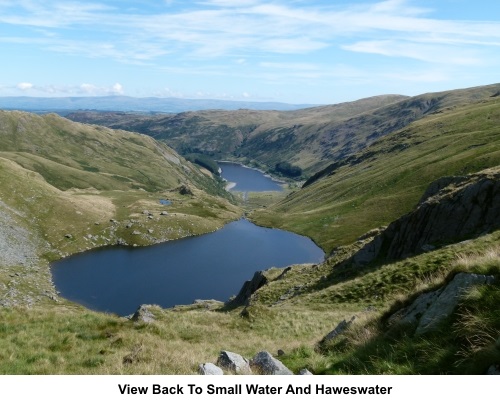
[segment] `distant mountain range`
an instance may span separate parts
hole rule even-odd
[[[314,106],[309,104],[290,104],[275,102],[261,102],[201,99],[161,98],[150,97],[146,98],[137,98],[125,96],[106,96],[104,97],[0,97],[0,109],[13,110],[13,109],[40,112],[44,112],[84,110],[116,111],[153,112],[174,113],[212,109],[234,110],[241,109],[264,110],[277,110],[286,111]]]

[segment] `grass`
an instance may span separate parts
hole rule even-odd
[[[0,374],[195,374],[199,363],[216,361],[220,350],[234,351],[250,358],[259,351],[286,352],[280,359],[295,372],[304,367],[321,374],[431,374],[444,373],[483,374],[490,365],[499,362],[500,313],[499,260],[500,231],[396,262],[375,263],[362,269],[337,265],[363,244],[356,238],[412,209],[429,182],[440,176],[465,173],[499,165],[498,103],[493,100],[434,114],[378,142],[351,161],[302,190],[292,190],[282,202],[278,194],[266,193],[248,194],[247,207],[233,205],[212,179],[153,140],[96,127],[86,134],[87,127],[72,124],[53,116],[4,115],[0,148],[0,219],[5,226],[30,230],[27,243],[37,254],[29,264],[0,265],[0,317]],[[266,271],[270,282],[253,295],[250,307],[229,309],[214,303],[210,310],[198,305],[169,309],[151,308],[157,321],[148,324],[88,310],[58,297],[51,282],[49,260],[123,239],[130,244],[144,245],[212,230],[241,215],[244,210],[272,205],[252,216],[269,225],[286,226],[297,232],[310,235],[326,249],[336,248],[336,254],[320,265],[300,265]],[[497,283],[471,290],[454,313],[435,333],[416,337],[411,327],[389,327],[386,321],[393,312],[411,302],[419,293],[439,288],[458,271],[497,275]],[[337,341],[320,347],[317,343],[342,320],[358,317],[352,327]],[[77,150],[79,135],[110,146],[94,159]],[[194,195],[181,195],[174,188],[187,181]],[[30,143],[27,135],[33,132],[41,136]],[[159,205],[160,198],[172,201],[170,206]],[[149,160],[164,164],[147,168]],[[135,157],[137,166],[130,166]]]
[[[367,231],[387,224],[411,210],[417,203],[429,184],[440,177],[465,174],[500,165],[500,133],[498,129],[500,114],[498,99],[485,101],[431,115],[410,125],[403,130],[384,137],[358,155],[346,161],[328,175],[301,190],[291,194],[281,202],[253,213],[251,219],[262,225],[287,229],[310,237],[327,252],[339,246],[350,244]]]

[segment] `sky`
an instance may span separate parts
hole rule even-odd
[[[384,94],[400,94],[411,95],[498,83],[500,71],[500,1],[496,0],[328,0],[305,1],[217,0],[184,1],[176,0],[96,0],[92,1],[32,0],[0,0],[0,96],[92,96],[123,95],[137,97],[169,97],[282,102],[298,104],[331,104]]]

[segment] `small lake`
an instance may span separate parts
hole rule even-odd
[[[157,304],[163,307],[171,307],[178,304],[190,304],[196,299],[215,299],[223,301],[238,293],[245,280],[251,279],[254,272],[272,267],[284,267],[292,264],[321,262],[324,258],[324,252],[309,239],[290,232],[256,226],[247,220],[242,219],[228,224],[220,230],[213,233],[167,242],[157,245],[139,248],[113,247],[98,249],[75,255],[52,264],[53,281],[63,297],[95,310],[114,313],[124,316],[133,313],[140,304]]]
[[[283,189],[281,183],[275,181],[258,170],[246,167],[236,163],[224,162],[217,162],[222,171],[221,176],[229,182],[232,183],[237,183],[230,190],[247,192],[250,191],[256,192],[269,191],[282,191]]]

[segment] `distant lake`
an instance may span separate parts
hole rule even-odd
[[[230,190],[247,192],[250,191],[258,192],[267,191],[282,191],[283,189],[281,183],[275,181],[258,170],[246,167],[236,163],[222,162],[217,162],[222,171],[221,176],[229,182],[237,184]]]
[[[95,310],[125,315],[132,314],[140,304],[157,304],[163,307],[169,307],[179,304],[190,304],[196,299],[214,299],[225,301],[231,296],[237,294],[245,280],[251,279],[256,271],[302,263],[318,263],[324,260],[324,252],[309,239],[290,232],[257,226],[246,220],[242,219],[228,224],[220,230],[213,233],[163,243],[158,245],[137,248],[121,247],[109,247],[85,252],[63,259],[52,264],[53,281],[63,297]]]

